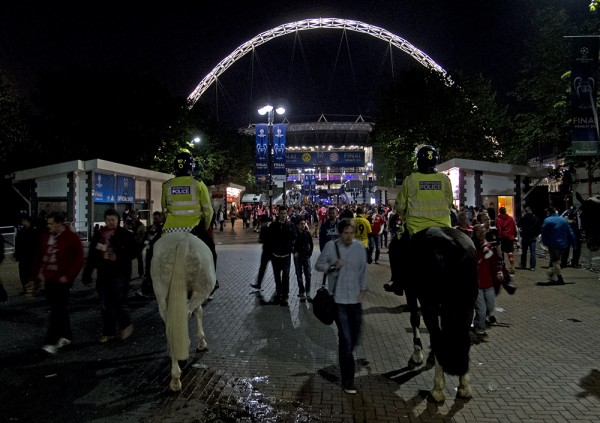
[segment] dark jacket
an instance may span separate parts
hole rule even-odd
[[[320,225],[319,232],[319,242],[320,250],[323,251],[325,244],[329,241],[338,239],[339,235],[337,230],[337,226],[340,220],[336,219],[333,223],[329,220],[327,220]]]
[[[298,253],[300,257],[311,257],[313,252],[314,246],[312,236],[308,230],[301,231],[303,232],[298,231],[294,242],[293,249],[293,253]]]
[[[102,239],[107,230],[105,226],[93,236],[89,249],[88,262],[89,267],[97,269],[99,279],[121,277],[129,279],[131,276],[131,262],[137,255],[138,251],[133,233],[124,228],[119,226],[116,229],[113,235],[109,238],[107,247],[113,250],[116,256],[116,261],[108,260],[104,258],[104,252],[98,249],[98,244],[104,243]]]
[[[278,256],[283,256],[291,254],[293,250],[293,244],[296,237],[296,227],[290,222],[281,223],[275,220],[268,228],[267,239],[268,247],[270,247],[272,253]]]
[[[518,221],[517,225],[520,230],[521,238],[526,242],[527,242],[537,237],[540,233],[541,226],[538,218],[532,213],[527,213]]]

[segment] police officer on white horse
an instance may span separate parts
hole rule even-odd
[[[174,169],[175,177],[163,183],[161,203],[165,218],[162,234],[185,231],[194,234],[204,242],[210,249],[213,255],[213,259],[216,271],[216,262],[217,256],[214,241],[210,235],[209,230],[214,212],[208,189],[204,183],[194,178],[195,160],[189,152],[180,152],[174,160]],[[217,282],[215,289],[219,287]]]

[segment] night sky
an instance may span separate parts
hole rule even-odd
[[[530,21],[533,11],[544,3],[564,7],[577,19],[584,18],[589,0],[403,1],[399,0],[347,1],[219,1],[197,1],[193,2],[87,2],[76,3],[23,1],[3,6],[0,15],[0,69],[4,70],[22,95],[27,98],[38,80],[46,72],[76,66],[97,69],[142,71],[153,75],[169,87],[175,95],[186,97],[217,63],[246,41],[261,32],[286,23],[309,18],[332,17],[357,20],[384,28],[410,42],[446,69],[463,69],[484,74],[501,93],[514,87],[524,49],[524,41],[531,32]],[[233,65],[224,75],[220,95],[210,89],[202,100],[209,103],[218,99],[220,113],[244,114],[254,107],[248,103],[267,91],[288,98],[295,113],[289,114],[299,120],[312,114],[371,114],[376,81],[392,67],[384,59],[385,43],[363,34],[348,35],[350,54],[344,45],[338,54],[342,31],[305,31],[299,36],[303,48],[294,47],[294,35],[287,35],[259,47],[253,73],[249,56]],[[395,50],[395,61],[410,61],[407,55]]]

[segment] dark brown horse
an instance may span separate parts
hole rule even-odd
[[[445,389],[444,373],[459,376],[459,385],[457,395],[462,398],[470,398],[469,357],[471,342],[469,333],[473,317],[474,303],[478,293],[477,264],[474,245],[469,237],[457,229],[444,227],[432,227],[416,234],[402,246],[397,245],[390,249],[390,261],[393,267],[393,279],[403,285],[411,315],[411,324],[415,338],[415,352],[411,358],[412,363],[419,364],[415,358],[421,347],[418,329],[419,321],[417,301],[420,305],[424,323],[428,330],[436,367],[434,386],[430,392],[433,399],[438,402],[445,401]]]

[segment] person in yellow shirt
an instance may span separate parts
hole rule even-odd
[[[356,232],[355,239],[359,240],[365,247],[366,251],[367,259],[367,263],[370,264],[372,263],[372,259],[369,255],[368,250],[368,237],[372,230],[370,222],[365,218],[363,208],[359,206],[356,210],[356,215],[353,220],[356,227]]]

